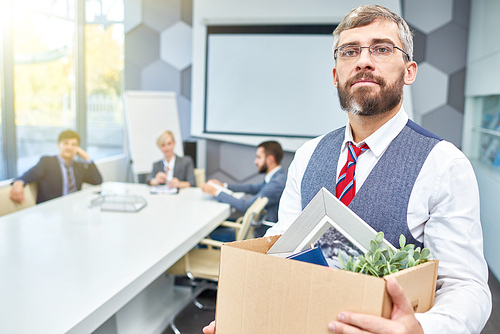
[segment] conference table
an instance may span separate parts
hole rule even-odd
[[[0,333],[161,333],[168,324],[171,314],[190,294],[189,288],[174,286],[174,279],[164,272],[230,215],[230,206],[217,201],[197,188],[181,189],[178,194],[150,195],[149,186],[142,184],[112,182],[86,188],[78,192],[0,217]],[[139,196],[147,201],[147,205],[138,212],[112,212],[102,211],[96,219],[87,204],[101,192],[109,195],[122,194]]]

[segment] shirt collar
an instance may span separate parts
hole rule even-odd
[[[74,162],[73,160],[69,162],[65,162],[67,161],[64,159],[59,155],[57,155],[57,159],[58,159],[60,165],[72,167]]]
[[[372,134],[360,143],[356,143],[358,147],[364,143],[368,145],[370,149],[375,155],[377,157],[381,156],[392,141],[402,130],[408,121],[408,116],[403,107],[402,107],[395,116],[388,121]],[[342,152],[347,148],[347,143],[350,141],[354,142],[351,128],[348,120],[345,132],[345,138],[342,145]]]
[[[264,178],[265,183],[269,183],[272,177],[273,177],[275,173],[279,171],[282,167],[283,166],[279,165],[272,170],[267,173],[266,174]]]
[[[169,169],[172,169],[173,165],[174,167],[175,165],[176,156],[174,155],[170,161],[171,162],[167,162],[167,160],[165,159],[163,159],[164,165],[165,170],[168,166]]]

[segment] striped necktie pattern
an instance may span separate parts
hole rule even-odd
[[[357,160],[360,154],[361,154],[370,148],[368,146],[365,142],[361,147],[356,147],[352,142],[348,142],[348,154],[346,163],[342,169],[338,178],[336,188],[336,195],[339,200],[347,206],[355,196],[356,184],[355,171]]]
[[[75,192],[76,192],[76,186],[71,174],[70,169],[72,166],[72,164],[70,163],[66,163],[65,166],[67,171],[68,185],[68,192],[69,194]]]

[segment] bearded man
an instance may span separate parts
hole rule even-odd
[[[411,121],[402,106],[403,86],[413,84],[417,73],[417,64],[412,60],[413,50],[412,35],[405,21],[387,8],[375,5],[356,7],[345,16],[334,32],[333,44],[335,63],[333,78],[342,107],[348,114],[348,125],[306,143],[297,151],[289,169],[287,181],[280,203],[278,223],[267,232],[265,236],[283,233],[323,186],[327,189],[377,231],[383,231],[387,240],[397,247],[399,235],[403,234],[409,243],[427,247],[439,262],[436,297],[434,306],[426,313],[414,314],[411,304],[395,279],[387,280],[387,290],[394,303],[391,319],[345,311],[338,315],[338,320],[325,325],[333,333],[480,333],[491,312],[491,294],[487,285],[488,269],[484,258],[479,209],[479,192],[471,164],[460,150]],[[213,333],[215,326],[213,322],[204,329],[204,333]]]
[[[281,161],[284,153],[280,144],[275,141],[267,141],[258,145],[254,162],[259,173],[265,174],[264,181],[256,184],[229,184],[220,182],[219,180],[213,179],[201,186],[202,191],[216,197],[219,202],[228,203],[239,211],[243,213],[260,197],[268,197],[268,202],[266,206],[267,213],[266,220],[270,222],[276,222],[278,217],[278,206],[281,195],[285,186],[286,178],[286,172],[281,165]],[[220,231],[225,229],[221,227],[215,234],[211,234],[212,238],[223,241],[234,241],[225,237],[223,234],[234,235],[234,230],[230,233],[224,233]],[[237,192],[243,192],[250,195],[243,198],[237,198],[225,192],[221,187]],[[269,226],[263,225],[254,228],[254,236],[259,237],[263,236]],[[215,188],[214,184],[219,186],[219,188]]]

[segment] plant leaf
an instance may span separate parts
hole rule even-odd
[[[401,248],[404,248],[406,243],[406,239],[404,235],[402,234],[401,233],[399,240],[399,244]]]
[[[338,259],[341,265],[344,269],[346,269],[346,265],[344,260],[342,252],[340,251],[338,255]]]
[[[420,257],[423,258],[427,258],[430,254],[430,250],[426,248],[424,248],[423,250],[422,248],[421,255]]]
[[[396,261],[403,259],[408,255],[408,253],[404,251],[398,251],[391,259],[393,262]]]

